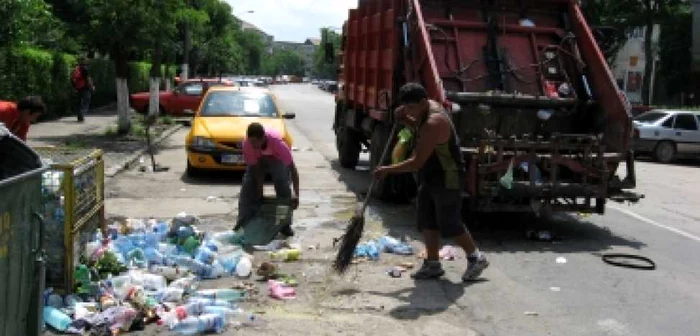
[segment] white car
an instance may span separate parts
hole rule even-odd
[[[641,114],[633,118],[634,128],[634,149],[637,154],[650,154],[658,161],[664,163],[672,162],[676,157],[700,157],[700,111],[691,111],[656,109]]]

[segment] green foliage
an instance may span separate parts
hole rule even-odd
[[[277,50],[271,55],[263,59],[262,66],[263,74],[270,76],[287,75],[303,76],[305,72],[305,64],[303,58],[297,53],[290,50]]]
[[[314,75],[319,78],[336,80],[337,76],[337,71],[339,64],[338,56],[340,49],[342,36],[337,33],[327,28],[321,28],[321,34],[322,38],[321,42],[315,51],[314,58]],[[329,42],[332,43],[335,57],[334,58],[334,62],[330,63],[326,62],[325,55],[325,43]]]
[[[660,58],[660,74],[666,84],[666,93],[672,96],[684,92],[690,92],[689,87],[693,82],[691,69],[692,57],[691,53],[692,39],[692,35],[687,32],[692,32],[692,14],[690,11],[678,12],[672,19],[667,20],[662,24],[661,33],[659,38]]]

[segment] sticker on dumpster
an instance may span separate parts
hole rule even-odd
[[[0,217],[0,259],[3,259],[7,257],[9,250],[9,246],[11,239],[11,220],[9,212],[4,212]]]

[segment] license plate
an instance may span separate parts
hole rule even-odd
[[[232,154],[224,154],[221,159],[222,163],[227,164],[236,164],[241,162],[241,157],[240,155]]]

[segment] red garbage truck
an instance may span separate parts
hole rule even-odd
[[[407,82],[420,82],[427,90],[431,99],[441,103],[450,114],[457,129],[468,172],[464,189],[465,209],[477,212],[530,212],[545,208],[561,212],[603,213],[608,200],[637,202],[642,196],[633,192],[636,182],[631,144],[633,132],[629,103],[619,90],[598,44],[576,0],[360,0],[356,9],[350,9],[343,29],[339,60],[339,79],[334,124],[339,161],[343,167],[354,168],[364,147],[370,152],[371,169],[377,166],[385,143],[398,141],[389,137],[398,89]],[[373,190],[386,200],[409,199],[415,194],[416,184],[412,174],[391,176]]]

